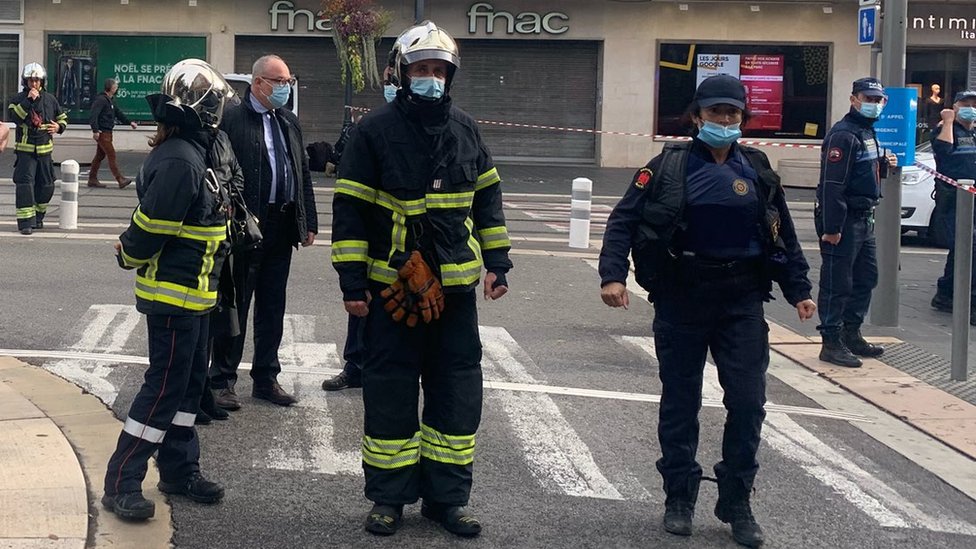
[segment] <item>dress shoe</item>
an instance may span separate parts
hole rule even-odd
[[[366,518],[364,526],[366,531],[374,534],[387,536],[395,533],[401,525],[402,513],[402,505],[391,505],[375,504],[370,511]]]
[[[478,535],[481,531],[481,525],[477,518],[467,512],[463,506],[450,506],[438,504],[433,504],[423,503],[421,510],[422,516],[439,523],[448,531],[462,537],[470,537]]]
[[[118,185],[119,189],[123,189],[125,188],[133,182],[133,180],[131,179],[124,178],[123,180],[119,181],[118,180]]]
[[[233,387],[227,387],[227,388],[215,390],[214,399],[216,406],[224,409],[234,411],[241,408],[241,403]]]
[[[211,425],[213,418],[209,415],[201,410],[196,414],[195,421],[195,425]]]
[[[297,399],[285,392],[277,382],[264,386],[259,386],[255,385],[252,389],[252,397],[265,400],[281,406],[288,406],[297,403]]]
[[[105,509],[113,513],[121,519],[130,520],[145,520],[154,516],[155,505],[152,501],[144,498],[141,492],[129,492],[113,495],[105,494],[101,499],[101,503]]]
[[[33,228],[29,227],[25,227],[19,231],[22,235],[32,235],[33,233]]]
[[[164,493],[174,495],[183,495],[196,502],[207,504],[214,504],[219,502],[224,496],[224,489],[217,483],[207,480],[198,472],[194,472],[188,477],[180,481],[172,482],[166,482],[162,480],[157,484],[158,489]]]
[[[104,184],[97,180],[93,180],[91,179],[87,181],[87,186],[93,188],[107,188],[107,185]]]
[[[361,379],[358,376],[354,378],[344,370],[332,378],[324,380],[322,384],[322,389],[326,391],[335,391],[347,388],[358,388],[362,387]]]

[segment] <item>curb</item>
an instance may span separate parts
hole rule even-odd
[[[145,523],[125,523],[100,507],[101,483],[121,429],[121,423],[99,399],[83,391],[75,385],[41,369],[9,357],[0,357],[0,500],[17,501],[18,505],[0,505],[0,545],[16,547],[74,548],[103,547],[141,549],[170,549],[172,536],[171,509],[157,489],[158,472],[154,466],[149,468],[144,484],[145,496],[157,502],[155,517]]]

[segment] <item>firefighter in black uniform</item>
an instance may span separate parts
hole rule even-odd
[[[872,126],[883,109],[886,99],[883,87],[876,78],[863,78],[853,82],[850,112],[830,129],[824,139],[821,152],[821,169],[814,215],[822,259],[818,303],[822,339],[821,360],[845,367],[860,367],[861,361],[857,356],[876,357],[883,353],[883,347],[866,342],[860,332],[878,276],[873,213],[880,199],[880,182],[887,174],[887,167],[896,165],[897,159],[893,154],[883,154]]]
[[[366,497],[375,504],[367,516],[365,530],[377,534],[393,534],[400,525],[403,506],[424,498],[421,513],[459,536],[477,535],[482,526],[465,508],[470,494],[476,431],[480,422],[482,398],[481,349],[475,295],[483,267],[486,271],[483,293],[487,299],[497,299],[506,293],[510,243],[504,220],[499,176],[473,118],[453,106],[448,92],[460,62],[455,40],[432,23],[425,21],[421,35],[399,51],[395,71],[401,86],[394,101],[371,112],[356,125],[340,163],[333,206],[332,263],[338,272],[346,311],[365,318],[366,359],[362,371],[365,429],[362,447]],[[423,377],[424,405],[421,422],[417,420],[418,380]]]
[[[769,361],[768,327],[764,319],[763,302],[770,299],[771,281],[777,280],[788,302],[796,307],[801,321],[812,317],[816,307],[810,296],[808,266],[800,248],[780,183],[763,152],[735,143],[747,118],[744,84],[730,75],[717,75],[702,81],[687,112],[697,130],[692,142],[670,144],[637,173],[609,219],[600,256],[601,298],[610,307],[628,307],[628,255],[632,254],[638,283],[647,290],[655,309],[653,328],[662,389],[658,433],[663,456],[656,462],[666,492],[664,528],[674,534],[689,536],[703,470],[696,460],[704,364],[709,350],[717,367],[727,413],[722,448],[722,460],[714,467],[720,493],[714,514],[730,525],[736,542],[755,548],[765,539],[751,512],[750,495],[758,466],[756,458],[765,411],[765,376]]]
[[[209,313],[217,303],[217,278],[226,254],[227,203],[221,185],[229,185],[229,174],[239,171],[228,139],[217,130],[226,100],[234,93],[223,77],[203,61],[189,58],[174,65],[163,78],[162,93],[147,97],[158,126],[152,149],[136,182],[140,202],[115,248],[120,266],[137,270],[135,290],[138,310],[147,316],[150,362],[144,382],[129,411],[115,451],[108,464],[101,504],[121,518],[141,521],[154,515],[154,502],[144,499],[141,488],[150,456],[157,450],[161,492],[179,494],[201,503],[217,503],[223,496],[223,489],[199,473],[199,444],[194,425],[207,372]]]
[[[933,131],[932,144],[937,171],[953,179],[976,179],[976,91],[969,90],[957,93],[954,99],[953,108],[942,110],[940,114],[942,122],[939,128]],[[949,250],[943,276],[938,279],[937,292],[931,303],[932,307],[942,312],[952,312],[953,294],[956,188],[936,179],[935,186],[935,198],[938,210],[946,212],[940,219],[948,236]],[[971,302],[976,305],[976,268],[972,272],[972,289]],[[971,309],[970,324],[976,326],[976,307]]]
[[[15,163],[13,178],[16,188],[15,205],[18,230],[25,235],[31,235],[34,229],[42,229],[45,215],[54,191],[55,174],[51,155],[53,151],[53,133],[62,134],[66,128],[67,118],[54,95],[44,91],[46,80],[46,71],[39,63],[29,63],[24,68],[22,75],[23,90],[11,99],[8,110],[16,124]]]

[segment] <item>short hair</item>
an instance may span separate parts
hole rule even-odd
[[[259,73],[263,73],[268,63],[273,60],[284,62],[280,56],[273,54],[269,54],[258,58],[253,64],[251,72],[252,76],[259,75]]]
[[[113,87],[114,86],[118,84],[118,81],[114,78],[107,78],[104,82],[104,91],[107,92],[111,91]]]

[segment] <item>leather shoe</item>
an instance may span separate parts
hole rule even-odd
[[[119,189],[123,189],[125,188],[133,182],[133,180],[131,179],[124,178],[123,180],[119,181],[118,180],[118,185]]]
[[[326,391],[335,391],[347,388],[358,388],[362,387],[361,379],[352,377],[344,370],[333,378],[324,380],[322,384],[322,389]]]
[[[144,498],[141,492],[128,492],[113,495],[105,494],[101,499],[101,503],[106,510],[115,514],[121,519],[128,520],[145,520],[154,516],[155,505],[152,501]]]
[[[233,411],[241,409],[241,403],[233,387],[227,387],[227,388],[215,390],[214,401],[217,407]]]
[[[281,406],[288,406],[297,403],[297,399],[283,390],[279,383],[275,382],[266,386],[254,386],[252,389],[252,397],[265,400]]]
[[[481,525],[477,518],[467,512],[463,506],[450,506],[438,504],[433,504],[423,503],[421,510],[422,516],[439,523],[448,531],[459,536],[468,537],[472,537],[478,535],[481,531]]]
[[[161,492],[172,495],[183,495],[196,502],[207,504],[214,504],[219,502],[224,496],[224,489],[217,483],[207,480],[198,472],[194,472],[188,477],[180,481],[172,482],[167,482],[160,480],[157,486]]]
[[[195,421],[195,425],[211,425],[213,418],[206,413],[201,410],[196,414]]]
[[[87,181],[87,186],[93,188],[107,188],[107,185],[104,184],[97,180],[93,180],[91,179]]]

